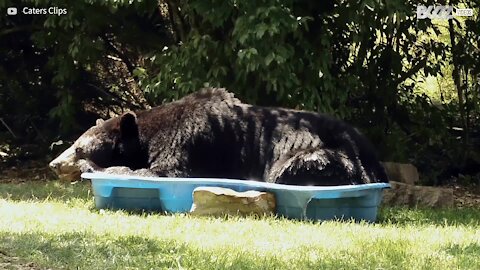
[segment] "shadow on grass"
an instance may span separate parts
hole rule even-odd
[[[102,269],[121,268],[145,266],[148,270],[148,264],[154,263],[149,257],[159,256],[163,260],[156,260],[157,267],[171,267],[175,266],[175,259],[171,256],[176,249],[177,252],[186,248],[172,241],[157,241],[136,237],[131,237],[115,239],[105,239],[91,234],[78,232],[80,233],[53,234],[39,233],[26,233],[22,234],[8,233],[0,233],[0,247],[5,253],[33,261],[41,266],[57,268],[76,269]]]
[[[9,255],[16,256],[32,261],[40,266],[67,269],[159,269],[172,268],[179,269],[183,267],[199,269],[242,269],[279,268],[286,267],[285,263],[274,257],[268,259],[250,254],[229,250],[216,250],[200,249],[174,240],[160,239],[152,239],[136,236],[119,236],[113,239],[112,235],[106,236],[79,232],[62,234],[30,233],[21,234],[7,233],[0,233],[0,250]]]
[[[0,184],[0,198],[3,198],[15,201],[44,201],[50,199],[64,202],[75,198],[78,199],[91,199],[92,196],[91,191],[91,185],[89,181],[83,181],[75,183],[68,183],[57,181],[31,181],[33,182],[11,183]]]
[[[55,234],[41,232],[17,233],[4,232],[0,233],[0,250],[10,256],[17,256],[41,266],[49,268],[74,269],[206,269],[374,269],[380,266],[399,269],[410,269],[419,262],[418,269],[436,269],[432,266],[439,267],[438,263],[419,257],[420,261],[412,260],[412,255],[408,250],[408,244],[405,240],[393,241],[386,239],[380,239],[362,244],[362,249],[327,251],[313,247],[301,246],[292,257],[288,250],[272,255],[264,255],[247,251],[241,247],[200,248],[187,243],[171,239],[149,238],[135,235],[127,236],[116,236],[113,231],[105,235],[82,232]],[[478,266],[478,245],[463,247],[445,247],[451,255],[458,259],[456,263],[470,269],[474,269]],[[474,260],[462,254],[467,248]]]
[[[480,227],[480,209],[472,208],[465,208],[461,209],[451,208],[444,209],[420,208],[392,207],[381,207],[378,216],[377,223],[386,224],[409,225],[423,225],[425,224],[450,226],[455,225],[462,225]]]
[[[447,254],[457,257],[459,262],[458,269],[479,269],[480,265],[480,244],[471,243],[467,245],[463,245],[455,244],[450,246],[443,249]]]
[[[471,256],[476,255],[477,257],[480,253],[480,244],[471,243],[467,245],[457,245],[459,244],[452,245],[446,248],[445,249],[446,252],[452,255],[456,255]]]

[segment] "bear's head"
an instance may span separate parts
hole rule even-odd
[[[124,166],[136,169],[145,166],[145,158],[140,144],[139,133],[136,116],[133,112],[129,112],[119,116],[105,121],[98,119],[96,125],[89,129],[77,139],[71,147],[66,150],[49,164],[50,168],[62,179],[73,181],[79,179],[82,172],[97,170],[113,166]]]

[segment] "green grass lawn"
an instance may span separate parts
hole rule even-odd
[[[66,184],[55,182],[42,183],[0,184],[0,253],[18,257],[24,262],[33,262],[35,266],[57,269],[162,269],[166,268],[183,269],[374,269],[480,269],[480,209],[423,210],[417,209],[383,208],[377,224],[346,222],[304,222],[271,217],[259,218],[223,218],[191,217],[187,215],[168,215],[129,213],[121,211],[96,211],[88,183]]]

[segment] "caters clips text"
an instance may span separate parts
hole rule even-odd
[[[67,9],[65,8],[54,7],[44,8],[35,8],[25,7],[23,8],[22,9],[22,13],[26,15],[59,15],[57,16],[66,15],[67,13]]]

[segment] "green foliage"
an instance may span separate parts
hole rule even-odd
[[[179,1],[170,0],[154,1],[77,1],[67,4],[52,0],[22,0],[21,5],[40,7],[56,6],[68,8],[66,16],[5,16],[1,18],[0,49],[6,56],[0,63],[0,107],[0,112],[9,123],[18,123],[13,129],[22,129],[26,121],[34,122],[48,138],[55,137],[59,130],[83,129],[93,123],[94,114],[106,118],[129,109],[140,109],[177,99],[204,86],[226,87],[246,102],[269,106],[279,106],[323,112],[342,118],[363,130],[375,144],[383,159],[416,163],[432,179],[448,177],[480,163],[477,147],[480,143],[479,110],[479,65],[480,53],[476,42],[480,33],[479,15],[456,21],[451,32],[447,21],[417,20],[414,12],[418,4],[431,5],[434,1],[328,1],[292,0],[233,1],[205,0]],[[446,94],[431,101],[431,87],[422,84],[421,79],[442,77],[441,88]],[[464,3],[466,7],[477,9],[480,4],[470,0]],[[457,74],[461,77],[459,88],[450,77]],[[3,1],[0,7],[20,5],[12,1]],[[453,127],[461,127],[460,141]],[[439,161],[433,167],[429,162],[432,158]],[[452,35],[457,42],[452,46],[450,42]],[[461,162],[453,166],[448,164],[456,160]]]
[[[35,121],[38,126],[49,125],[49,119],[60,120],[62,131],[67,132],[75,128],[84,129],[86,124],[78,118],[85,118],[86,107],[97,107],[100,112],[94,112],[105,118],[109,115],[100,111],[105,107],[114,111],[130,108],[143,108],[146,103],[141,100],[141,91],[127,84],[132,77],[133,70],[145,52],[159,48],[163,42],[168,41],[168,34],[161,23],[162,18],[151,11],[156,8],[156,1],[75,1],[67,5],[60,1],[32,1],[26,0],[19,2],[5,1],[0,4],[2,8],[17,6],[21,13],[22,7],[43,8],[54,6],[67,9],[67,14],[62,16],[48,15],[30,15],[2,16],[0,23],[4,29],[0,33],[2,40],[0,48],[7,56],[0,65],[0,84],[7,89],[6,98],[1,100],[0,111],[11,122],[17,122],[19,114],[28,118],[39,116]],[[25,107],[14,108],[16,103],[24,103]],[[41,132],[49,132],[47,128]]]
[[[158,73],[150,77],[153,81],[147,84],[146,89],[152,100],[157,100],[158,96],[175,99],[206,85],[226,87],[235,91],[249,102],[296,106],[298,102],[292,96],[299,96],[303,88],[308,87],[308,82],[300,83],[299,74],[304,73],[312,73],[312,70],[305,69],[305,65],[313,65],[305,62],[309,52],[305,47],[301,50],[292,43],[301,43],[302,33],[305,29],[309,17],[294,17],[291,9],[279,6],[275,6],[271,3],[242,3],[237,5],[227,1],[220,5],[203,1],[192,1],[190,5],[186,17],[194,17],[198,22],[180,46],[165,47],[163,51],[156,55],[154,64],[162,67]],[[261,99],[264,95],[275,99],[271,101]],[[317,69],[314,73],[319,74]]]

